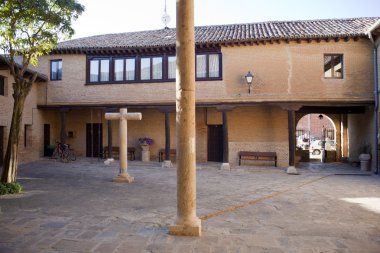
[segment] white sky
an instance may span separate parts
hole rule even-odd
[[[195,25],[207,25],[257,22],[275,20],[293,20],[339,18],[364,17],[380,17],[380,0],[234,0],[230,1],[222,0],[195,0]],[[79,38],[94,35],[156,29],[162,29],[164,26],[161,20],[164,10],[164,4],[165,0],[77,0],[86,7],[85,11],[74,24],[74,29],[77,31],[73,38]],[[175,16],[176,0],[167,0],[167,11],[172,19],[168,26],[175,27]]]

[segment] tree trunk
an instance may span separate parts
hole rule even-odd
[[[14,99],[13,111],[12,118],[7,147],[2,174],[1,177],[1,182],[6,183],[11,183],[16,182],[17,171],[18,161],[18,150],[20,130],[22,119],[23,110],[26,97],[29,92],[30,88],[28,87],[22,87],[22,85],[14,84],[14,93],[13,95]],[[18,86],[18,89],[15,89],[16,86]]]

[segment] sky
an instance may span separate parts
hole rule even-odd
[[[226,24],[245,23],[268,21],[302,20],[315,19],[338,18],[367,17],[380,17],[380,0],[231,0],[194,0],[195,4],[195,26]],[[165,0],[77,0],[87,8],[84,13],[74,22],[73,26],[76,32],[73,38],[87,37],[93,35],[160,29],[164,28],[161,18],[164,13]],[[167,27],[175,28],[176,0],[167,0],[167,12],[172,19]]]

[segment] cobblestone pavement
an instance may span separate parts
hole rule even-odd
[[[47,159],[21,166],[19,170],[19,181],[24,187],[25,193],[0,197],[0,252],[172,252],[218,252],[380,252],[380,177],[365,173],[361,173],[358,169],[345,164],[304,164],[300,175],[286,175],[282,168],[264,167],[236,167],[229,171],[218,170],[218,164],[199,165],[197,172],[197,213],[202,219],[202,238],[168,236],[168,225],[173,224],[176,217],[176,174],[174,168],[160,168],[158,163],[130,162],[129,173],[136,178],[132,184],[123,184],[110,182],[118,171],[118,163],[107,166],[95,159],[81,159],[75,162],[64,164]]]

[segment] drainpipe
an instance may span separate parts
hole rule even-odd
[[[379,97],[378,76],[378,52],[377,54],[378,44],[377,46],[371,33],[367,34],[373,45],[373,56],[374,76],[374,86],[375,106],[374,110],[375,126],[375,132],[374,136],[375,144],[375,153],[374,162],[376,167],[375,171],[375,175],[379,173],[379,167],[378,160],[379,162],[378,151],[378,113]]]

